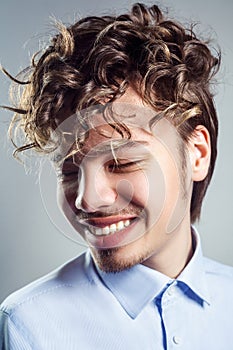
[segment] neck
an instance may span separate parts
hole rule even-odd
[[[153,255],[142,264],[156,270],[172,278],[176,278],[182,271],[188,263],[192,257],[194,252],[194,247],[190,223],[183,222],[179,228],[173,232],[169,234],[169,239],[166,246],[166,250],[161,250],[160,252]]]

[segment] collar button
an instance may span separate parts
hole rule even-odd
[[[168,296],[172,296],[174,294],[175,290],[175,286],[171,286],[169,287],[167,292]]]

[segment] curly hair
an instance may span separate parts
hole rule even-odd
[[[8,107],[15,112],[10,128],[16,132],[22,129],[27,140],[24,144],[16,149],[16,153],[32,148],[39,152],[46,153],[52,150],[47,146],[52,133],[57,127],[55,119],[66,106],[66,101],[69,100],[69,107],[72,113],[97,104],[102,100],[113,101],[124,94],[129,84],[133,85],[143,100],[156,111],[162,112],[172,120],[182,138],[186,143],[197,125],[202,124],[208,129],[211,139],[211,160],[208,175],[203,181],[194,183],[191,205],[191,221],[194,222],[200,215],[202,201],[213,173],[217,152],[218,123],[211,90],[212,78],[219,68],[220,54],[213,55],[207,42],[200,40],[194,32],[193,25],[188,30],[180,24],[166,17],[156,5],[149,7],[140,3],[135,3],[129,13],[117,16],[87,17],[67,27],[59,23],[58,27],[59,31],[53,38],[46,49],[34,55],[31,66],[24,70],[18,78],[12,78],[15,82],[22,85],[20,97],[15,108]],[[23,77],[24,81],[18,81]]]

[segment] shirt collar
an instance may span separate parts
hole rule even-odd
[[[106,273],[102,271],[97,267],[97,272],[105,285],[113,294],[121,305],[130,316],[132,319],[136,318],[146,305],[154,299],[169,285],[175,280],[157,271],[140,264],[139,264],[127,270],[117,273]],[[205,277],[203,258],[199,236],[196,230],[192,227],[192,233],[196,243],[195,253],[189,263],[177,278],[177,282],[191,289],[195,295],[208,303],[209,297]]]
[[[104,283],[115,296],[119,302],[128,314],[133,318],[137,316],[147,304],[159,295],[166,285],[171,279],[167,276],[164,275],[159,272],[149,268],[143,265],[139,264],[127,270],[123,271],[119,273],[106,273],[98,269],[98,273],[99,273]]]
[[[201,246],[200,237],[196,229],[192,226],[192,233],[195,244],[195,251],[192,258],[188,264],[185,268],[177,278],[177,281],[183,282],[186,285],[197,295],[208,304],[210,304],[210,299],[205,273],[205,268],[202,250]]]

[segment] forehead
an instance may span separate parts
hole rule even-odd
[[[130,136],[121,134],[121,132],[117,131],[114,127],[107,124],[102,125],[91,129],[86,132],[81,138],[77,139],[73,133],[63,135],[61,143],[54,153],[54,157],[53,160],[58,161],[75,155],[76,159],[81,159],[85,156],[96,157],[100,156],[102,154],[107,154],[117,152],[122,155],[123,155],[126,151],[128,155],[137,152],[142,152],[143,148],[150,146],[150,140],[149,135],[142,129],[129,127]]]
[[[60,113],[55,117],[55,121],[61,131],[74,133],[76,130],[77,134],[100,126],[117,122],[120,124],[126,123],[130,126],[137,126],[145,128],[151,118],[155,116],[157,112],[145,104],[142,99],[136,91],[136,90],[129,86],[124,94],[112,102],[103,99],[99,104],[96,104],[80,111],[80,110],[73,114],[69,107],[69,98]]]
[[[57,163],[63,162],[66,159],[70,159],[76,163],[81,163],[84,157],[98,157],[104,154],[108,155],[111,154],[121,158],[128,158],[143,155],[148,156],[148,152],[154,156],[160,152],[160,155],[165,152],[173,153],[175,155],[180,138],[176,130],[173,125],[165,119],[161,119],[151,127],[152,128],[139,126],[132,123],[124,123],[128,129],[129,127],[130,137],[122,134],[116,129],[114,124],[109,124],[106,120],[94,127],[82,131],[83,135],[79,132],[75,131],[75,123],[70,132],[63,132],[62,141],[54,153],[52,159]]]
[[[121,140],[125,141],[131,138],[139,140],[144,137],[142,131],[150,131],[150,121],[156,116],[156,112],[141,105],[126,103],[126,101],[122,102],[117,101],[111,104],[94,106],[80,112],[71,115],[64,119],[59,124],[53,135],[59,139],[57,152],[61,152],[64,156],[72,149],[78,149],[82,148],[83,152],[87,152],[91,149],[102,143],[107,143],[113,140]]]
[[[63,159],[72,153],[77,153],[81,150],[84,155],[96,148],[100,150],[109,150],[118,145],[125,146],[129,139],[135,141],[134,148],[137,144],[149,143],[153,142],[153,137],[159,137],[162,139],[166,138],[166,143],[173,143],[174,139],[177,139],[177,132],[170,122],[163,120],[162,115],[146,105],[134,89],[128,88],[125,94],[113,102],[93,106],[64,118],[63,118],[54,134],[59,135],[59,143],[54,156]],[[174,130],[168,130],[169,128]]]

